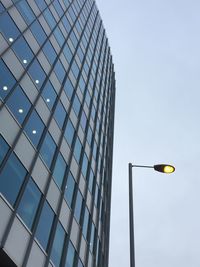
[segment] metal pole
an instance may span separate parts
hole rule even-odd
[[[129,218],[130,236],[130,267],[135,267],[135,255],[134,238],[134,222],[133,205],[133,190],[132,173],[132,167],[133,167],[132,163],[129,163],[128,168],[129,166]]]

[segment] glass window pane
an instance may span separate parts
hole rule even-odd
[[[24,1],[20,1],[16,3],[16,6],[19,11],[22,15],[23,19],[27,22],[28,26],[35,18],[35,16],[32,10],[28,4],[27,1],[23,0]]]
[[[83,130],[85,130],[86,125],[87,121],[87,118],[84,111],[82,111],[81,119],[80,123]]]
[[[53,29],[55,27],[56,23],[56,22],[49,9],[48,8],[43,12],[45,13],[43,13],[45,18],[51,29]]]
[[[75,209],[74,211],[74,215],[78,223],[80,220],[81,212],[83,199],[81,194],[80,191],[78,191],[76,199]]]
[[[51,43],[49,42],[51,41],[47,41],[43,47],[43,51],[45,55],[50,63],[51,64],[53,64],[56,58],[56,56],[57,56],[55,51]]]
[[[82,169],[81,170],[84,177],[86,179],[87,170],[88,164],[88,159],[85,153],[84,153],[82,165]]]
[[[46,77],[46,74],[39,63],[37,59],[34,59],[34,60],[29,69],[28,70],[29,73],[33,81],[37,87],[39,90],[44,81]]]
[[[65,39],[62,33],[58,27],[54,30],[54,34],[57,41],[59,44],[61,48],[63,44],[65,40]]]
[[[67,165],[61,154],[59,152],[54,169],[53,176],[55,181],[59,187],[60,188],[61,188],[65,172]]]
[[[75,250],[70,240],[68,247],[67,255],[66,260],[65,267],[73,267],[75,255]]]
[[[20,33],[16,25],[7,12],[4,12],[0,17],[0,32],[2,32],[6,39],[11,43],[18,37]]]
[[[38,144],[42,135],[45,126],[44,125],[44,124],[39,116],[35,110],[31,113],[31,115],[28,121],[25,126],[25,128],[24,130],[27,135],[35,147],[37,147]]]
[[[89,219],[89,212],[87,208],[85,208],[85,211],[84,218],[82,231],[83,235],[85,238],[86,240],[87,236],[88,227]]]
[[[71,68],[76,79],[78,78],[79,71],[80,71],[78,66],[75,60],[74,60]]]
[[[74,89],[74,88],[70,80],[68,79],[67,78],[65,85],[64,86],[64,90],[69,100],[71,99]]]
[[[0,191],[11,204],[13,206],[15,202],[20,189],[26,175],[26,170],[18,159],[15,155],[16,154],[12,154],[6,163],[6,164],[3,169],[0,176]]]
[[[8,145],[2,136],[0,134],[0,166],[4,158],[8,151],[9,147]]]
[[[31,26],[30,28],[33,34],[39,45],[42,45],[46,39],[47,37],[39,22],[36,20]]]
[[[71,61],[73,56],[71,50],[67,44],[64,46],[63,52],[66,58],[66,59],[68,62],[69,64]]]
[[[60,223],[58,223],[54,239],[51,254],[51,258],[56,267],[59,267],[62,253],[63,245],[64,244],[65,232],[63,228]]]
[[[79,259],[78,263],[78,267],[83,267],[83,265],[80,259]]]
[[[36,0],[35,1],[40,10],[43,11],[47,6],[45,2],[46,1]]]
[[[65,76],[66,72],[61,62],[59,61],[61,60],[58,60],[54,67],[54,72],[55,72],[57,77],[61,84],[62,84],[63,80]]]
[[[40,152],[41,155],[48,167],[50,168],[54,154],[55,153],[56,145],[49,133],[47,133],[47,134],[42,145]]]
[[[40,217],[36,232],[36,237],[44,249],[46,250],[47,248],[48,243],[51,230],[53,222],[54,217],[54,213],[49,204],[45,201]]]
[[[51,108],[52,110],[54,104],[57,97],[57,95],[51,83],[48,81],[45,86],[42,92],[42,96],[45,102],[51,111]]]
[[[70,207],[71,207],[73,195],[74,194],[75,182],[75,181],[71,173],[69,173],[66,186],[65,192],[65,196],[64,196],[69,206]]]
[[[25,40],[24,37],[21,36],[13,45],[12,47],[16,54],[18,56],[22,63],[25,68],[27,64],[31,61],[33,57],[33,53],[29,46]]]
[[[7,95],[12,87],[13,87],[16,82],[15,78],[14,77],[6,65],[3,61],[4,60],[0,60],[0,98],[4,100]]]
[[[28,99],[25,94],[22,90],[20,86],[17,86],[12,94],[6,103],[9,108],[19,123],[22,124],[31,106],[31,102]]]
[[[75,112],[75,113],[78,117],[79,114],[80,108],[81,105],[78,97],[76,96],[78,95],[75,95],[73,103],[73,108]]]
[[[93,185],[94,178],[94,174],[92,170],[91,169],[89,179],[89,183],[88,187],[91,193],[92,193]]]
[[[71,146],[75,130],[70,120],[68,120],[64,135],[69,145]]]
[[[81,142],[80,141],[78,137],[76,140],[74,151],[74,156],[78,163],[79,163],[81,154],[82,146]]]
[[[59,101],[57,105],[54,113],[54,117],[56,121],[57,122],[60,129],[62,129],[66,115],[66,112],[63,106],[60,101]]]
[[[31,178],[28,183],[26,188],[19,205],[18,209],[18,213],[25,223],[29,229],[31,229],[33,224],[33,223],[38,207],[41,196],[41,192]]]

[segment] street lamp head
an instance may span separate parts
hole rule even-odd
[[[163,164],[160,164],[152,166],[154,167],[154,171],[155,169],[156,171],[168,174],[173,173],[175,171],[175,167],[171,165]]]

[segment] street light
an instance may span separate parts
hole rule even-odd
[[[148,168],[152,168],[156,171],[168,174],[172,173],[175,171],[175,167],[171,165],[165,164],[159,164],[152,166],[134,165],[131,163],[128,164],[129,170],[129,218],[130,236],[130,267],[135,267],[135,257],[134,238],[134,223],[133,204],[133,190],[132,173],[132,169],[133,167]]]

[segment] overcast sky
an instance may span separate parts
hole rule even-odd
[[[114,154],[111,227],[110,244],[110,267],[116,267],[129,266],[128,181],[128,162],[139,164],[153,165],[157,163],[170,163],[176,166],[176,172],[170,175],[162,174],[149,169],[133,169],[134,187],[135,254],[136,260],[136,267],[200,267],[200,261],[200,146],[200,14],[200,0],[96,0],[104,23],[112,52],[116,74],[116,91],[115,135]]]

